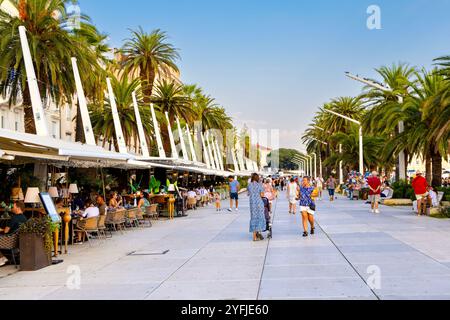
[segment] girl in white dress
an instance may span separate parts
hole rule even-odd
[[[295,215],[297,211],[297,200],[299,192],[299,187],[294,178],[291,178],[290,182],[288,185],[287,193],[289,202],[289,213]]]

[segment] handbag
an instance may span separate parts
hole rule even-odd
[[[319,190],[316,188],[315,188],[311,195],[312,198],[317,198],[319,195]]]
[[[313,211],[316,211],[316,204],[313,202],[314,203],[310,204],[309,208]]]

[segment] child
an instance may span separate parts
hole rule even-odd
[[[221,211],[221,198],[219,194],[217,192],[215,195],[215,199],[216,211],[219,212]]]

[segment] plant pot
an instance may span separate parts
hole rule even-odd
[[[46,250],[44,241],[44,237],[34,234],[20,234],[20,263],[21,271],[36,271],[44,268],[50,266],[52,262],[51,257],[51,253]]]

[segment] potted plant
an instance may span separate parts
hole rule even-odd
[[[58,224],[52,222],[49,217],[45,217],[41,218],[33,218],[22,224],[19,230],[20,238],[20,253],[21,271],[35,271],[49,266],[53,263],[51,258],[53,243],[53,233],[59,228]]]

